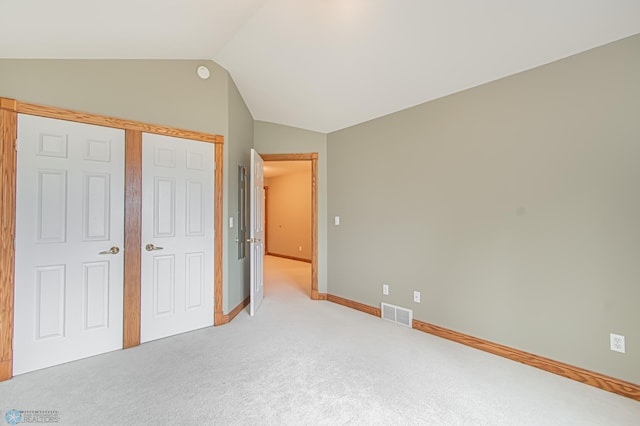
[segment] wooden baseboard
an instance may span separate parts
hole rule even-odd
[[[275,257],[283,258],[291,260],[299,261],[307,263],[312,263],[312,260],[310,259],[301,258],[293,256],[286,255],[269,252],[268,251],[267,255]]]
[[[314,300],[327,300],[327,294],[325,293],[320,293],[316,290],[312,290],[311,295],[311,299]]]
[[[232,321],[245,307],[249,305],[250,301],[250,297],[248,297],[245,299],[230,312],[227,314],[223,316],[223,320],[222,324],[226,324]]]
[[[221,312],[214,312],[214,326],[217,326],[226,324],[225,319],[225,315]]]
[[[413,320],[413,328],[440,337],[459,343],[543,370],[592,386],[630,398],[640,401],[640,386],[604,375],[550,359],[478,338],[417,320]]]
[[[368,305],[357,302],[337,296],[331,294],[327,294],[327,300],[331,302],[335,303],[351,308],[376,316],[380,317],[381,313],[380,308],[373,307]]]
[[[424,332],[462,344],[552,373],[607,391],[636,400],[640,402],[640,385],[628,382],[574,366],[502,345],[414,319],[412,327],[417,330]],[[380,309],[364,304],[328,294],[327,300],[376,316],[380,316]]]

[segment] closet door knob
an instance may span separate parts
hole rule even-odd
[[[119,247],[115,246],[113,246],[108,250],[99,252],[100,255],[107,255],[109,254],[114,255],[118,254],[120,250]]]

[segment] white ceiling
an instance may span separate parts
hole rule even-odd
[[[640,32],[640,0],[225,0],[112,0],[105,2],[78,0],[0,0],[0,58],[64,58],[211,59],[228,69],[255,119],[284,124],[327,133],[550,62]]]

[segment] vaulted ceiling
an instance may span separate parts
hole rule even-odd
[[[99,2],[83,0],[0,0],[0,58],[212,59],[229,71],[255,119],[284,124],[327,133],[547,63],[621,38],[640,33],[640,0],[212,0],[114,0]]]

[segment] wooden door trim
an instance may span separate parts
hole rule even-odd
[[[211,143],[215,143],[215,163],[214,252],[214,324],[223,323],[222,300],[222,245],[223,136],[185,130],[58,108],[33,104],[0,97],[0,281],[0,381],[12,378],[13,347],[14,283],[15,238],[16,158],[17,122],[18,114],[25,114],[121,129],[125,131],[125,222],[123,349],[140,345],[140,278],[141,256],[138,250],[125,248],[141,247],[141,200],[142,132],[151,133]]]
[[[264,226],[264,250],[266,255],[270,255],[268,248],[268,186],[263,186],[264,192],[264,203],[265,207],[264,218],[265,223]]]
[[[15,224],[16,164],[17,120],[16,101],[0,98],[0,381],[10,379],[13,371],[13,340],[14,296]]]
[[[311,161],[311,183],[312,205],[311,212],[312,218],[311,259],[312,270],[311,273],[311,300],[320,300],[320,296],[318,292],[318,187],[318,153],[297,153],[295,154],[260,154],[264,161]]]
[[[124,349],[140,345],[141,319],[141,250],[129,249],[142,246],[141,234],[142,224],[142,132],[135,130],[125,130],[125,237],[124,264],[124,290],[123,345]]]
[[[225,319],[223,309],[223,271],[222,267],[223,263],[223,239],[222,241],[223,230],[222,226],[223,216],[222,204],[223,184],[223,144],[215,144],[215,183],[214,230],[215,237],[214,246],[214,325],[220,325],[225,324]]]
[[[157,134],[212,143],[221,144],[224,142],[224,137],[220,135],[216,135],[193,131],[170,127],[111,117],[95,114],[80,112],[74,110],[45,106],[17,101],[13,101],[17,103],[17,112],[25,114],[58,119],[121,129],[126,130],[135,130],[140,132]]]

